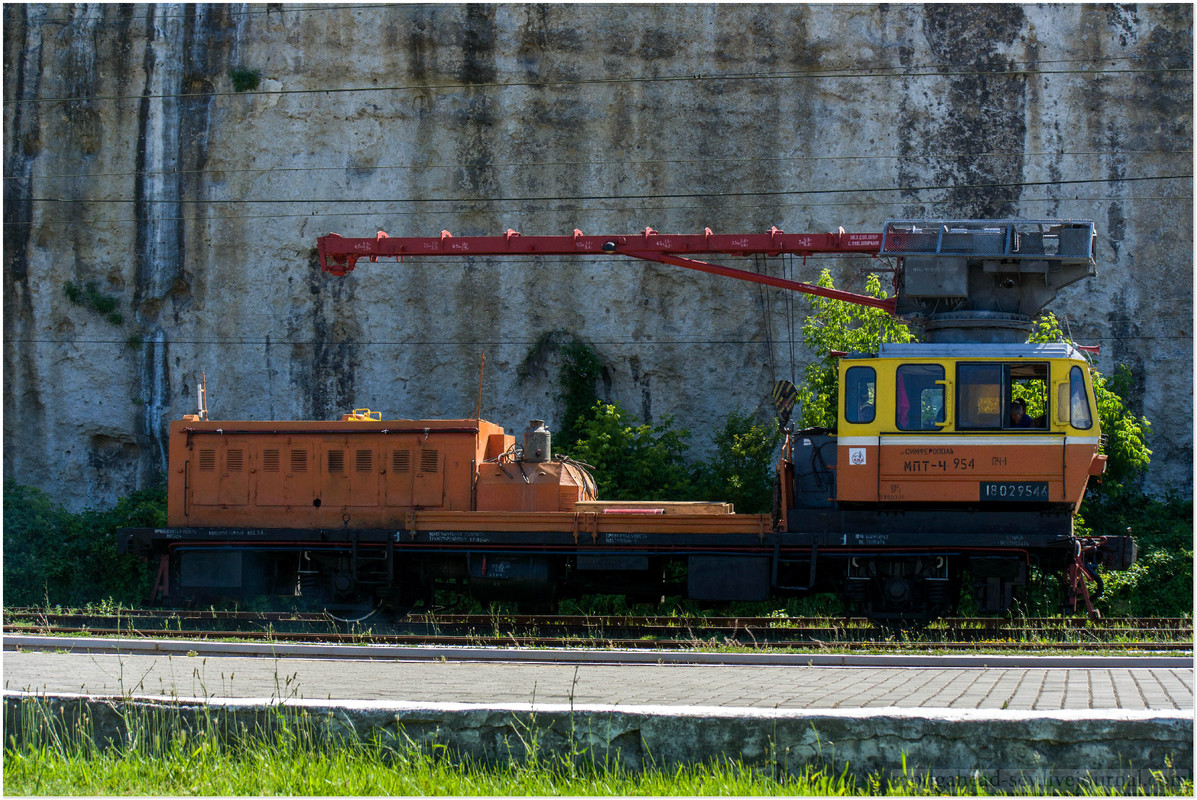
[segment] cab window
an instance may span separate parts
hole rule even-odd
[[[979,364],[958,364],[957,369],[957,397],[956,428],[966,430],[996,430],[1043,429],[1047,423],[1047,408],[1048,365],[1044,363],[983,363]]]
[[[1085,430],[1092,427],[1092,416],[1085,385],[1084,374],[1079,366],[1073,366],[1070,371],[1070,405],[1071,425],[1075,428]]]
[[[1007,366],[1010,390],[1007,395],[1006,427],[1014,429],[1024,428],[1043,429],[1047,427],[1047,413],[1048,365],[1044,363],[1019,363]]]
[[[846,422],[855,424],[870,423],[875,419],[876,380],[875,370],[871,367],[858,366],[848,368],[845,374],[844,387],[844,418]]]
[[[896,425],[899,430],[936,430],[945,421],[944,398],[944,370],[942,366],[933,364],[909,364],[898,366],[896,380]]]
[[[1001,364],[960,364],[957,369],[958,398],[956,427],[960,429],[996,429],[1002,427],[1003,415],[1003,392],[1004,370]]]

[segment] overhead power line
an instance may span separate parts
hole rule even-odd
[[[569,167],[581,169],[611,166],[667,166],[687,164],[715,165],[823,161],[939,161],[959,159],[1023,159],[1152,155],[1187,157],[1191,162],[1193,151],[1183,149],[1119,150],[1100,151],[1014,152],[954,153],[900,155],[896,154],[756,157],[665,159],[618,159],[583,161],[498,162],[482,165],[485,169],[496,170],[530,168],[541,170],[548,167]],[[35,180],[66,179],[83,179],[163,175],[223,175],[243,173],[297,173],[322,171],[344,173],[359,171],[425,171],[437,169],[461,169],[461,163],[413,163],[352,166],[290,166],[210,168],[189,170],[132,170],[108,172],[46,174],[34,175]],[[25,176],[5,175],[3,180],[25,180]]]
[[[1003,182],[965,185],[941,184],[936,185],[776,190],[752,190],[729,192],[680,192],[645,195],[566,195],[483,197],[331,198],[254,198],[194,199],[190,198],[146,199],[136,201],[149,205],[318,204],[344,204],[365,205],[378,203],[411,205],[445,203],[459,208],[464,204],[520,203],[594,201],[649,201],[666,199],[699,198],[770,197],[824,195],[868,194],[1001,189],[1090,184],[1111,184],[1192,179],[1193,174],[1184,174],[1107,178],[1091,178],[1038,181]],[[134,198],[83,198],[35,197],[31,201],[42,203],[125,204],[135,202]]]
[[[536,343],[536,339],[520,340],[484,339],[462,340],[445,339],[435,340],[383,340],[371,341],[312,339],[297,340],[285,339],[276,340],[256,339],[239,340],[229,339],[168,339],[164,342],[171,345],[272,347],[313,346],[329,344],[366,347],[474,347],[479,346],[496,347],[500,346],[529,347]],[[718,339],[684,340],[619,339],[592,340],[592,344],[606,346],[638,346],[647,347],[670,346],[731,346],[766,345],[764,337],[757,339]],[[110,345],[131,346],[128,339],[12,338],[4,337],[4,344],[83,345]],[[1190,341],[1194,338],[1190,335],[1085,336],[1084,341]]]
[[[210,98],[232,96],[333,94],[391,92],[424,92],[434,90],[483,90],[523,88],[542,89],[571,86],[629,85],[657,83],[737,81],[804,80],[860,80],[965,77],[986,76],[1012,78],[1043,76],[1081,75],[1088,77],[1142,74],[1192,73],[1192,66],[1175,67],[1133,67],[1106,69],[1083,68],[1046,70],[1032,69],[988,70],[951,67],[890,71],[867,68],[852,68],[802,72],[705,74],[700,72],[680,75],[544,80],[522,80],[469,83],[454,81],[432,83],[263,90],[264,89],[147,94],[62,96],[35,98],[19,98],[8,100],[10,104],[78,103]]]

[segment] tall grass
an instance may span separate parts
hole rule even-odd
[[[738,760],[636,770],[578,748],[566,755],[544,754],[534,730],[526,729],[512,748],[485,762],[459,756],[434,741],[420,743],[377,727],[363,740],[346,721],[278,706],[264,714],[251,712],[243,720],[220,718],[223,711],[204,705],[185,713],[169,705],[118,703],[99,713],[83,703],[7,698],[4,792],[11,795],[600,795],[863,795],[886,794],[925,796],[1002,794],[1005,790],[980,776],[940,779],[903,770],[895,775],[858,777],[823,766],[789,764],[785,753],[764,766],[746,764]],[[1159,776],[1113,787],[1082,781],[1068,784],[1066,794],[1192,794],[1192,781]],[[1028,785],[1013,787],[1015,794],[1057,793],[1050,787]]]

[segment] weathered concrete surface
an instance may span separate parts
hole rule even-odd
[[[808,764],[860,775],[901,771],[903,764],[913,773],[953,774],[967,778],[971,773],[1004,783],[1056,780],[1069,773],[1077,780],[1088,770],[1103,776],[1149,782],[1148,769],[1188,778],[1192,773],[1193,722],[1191,712],[1075,711],[1038,712],[875,709],[818,710],[531,704],[478,706],[459,703],[411,703],[388,701],[314,701],[154,699],[76,695],[34,695],[5,691],[5,733],[20,740],[26,728],[48,718],[73,727],[86,715],[88,729],[98,742],[125,742],[126,720],[161,720],[159,726],[215,727],[223,732],[271,731],[284,719],[307,725],[313,736],[399,744],[446,745],[455,755],[486,761],[564,756],[617,764],[635,771],[652,765],[669,769],[681,764],[729,760],[780,771],[801,772]]]
[[[670,414],[695,432],[695,445],[734,408],[763,408],[772,382],[802,367],[801,342],[791,366],[789,310],[783,295],[666,267],[603,260],[365,264],[347,278],[324,277],[313,265],[315,238],[322,234],[526,233],[735,230],[876,230],[887,217],[994,216],[1093,218],[1099,226],[1100,276],[1067,290],[1054,306],[1078,341],[1103,345],[1100,369],[1126,362],[1135,377],[1129,400],[1154,423],[1152,487],[1191,493],[1192,406],[1192,10],[1190,5],[494,6],[8,5],[4,9],[4,474],[43,487],[74,507],[105,504],[162,472],[167,422],[194,409],[197,378],[206,369],[212,415],[227,418],[329,418],[360,405],[397,417],[467,416],[475,409],[479,355],[486,352],[483,415],[517,431],[534,416],[559,426],[554,363],[521,383],[516,370],[544,332],[568,330],[591,342],[610,370],[606,395],[653,422]],[[66,298],[67,281],[116,299],[120,321]],[[260,71],[258,91],[235,92],[232,69]],[[842,285],[860,264],[833,263]],[[798,266],[797,276],[816,277],[817,265]]]

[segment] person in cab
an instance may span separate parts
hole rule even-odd
[[[1009,427],[1018,428],[1026,428],[1035,427],[1035,422],[1026,413],[1025,402],[1020,399],[1014,399],[1010,405],[1010,423]]]

